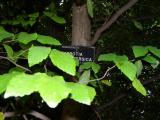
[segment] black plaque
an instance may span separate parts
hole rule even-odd
[[[95,47],[87,47],[73,46],[62,46],[60,49],[61,51],[68,52],[72,54],[73,54],[74,57],[78,58],[78,59],[81,63],[84,62],[89,62],[94,61],[95,57]]]

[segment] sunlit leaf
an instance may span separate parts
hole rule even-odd
[[[148,52],[148,49],[146,47],[140,46],[134,46],[132,47],[134,55],[137,59],[137,57],[141,57],[145,56]]]
[[[59,51],[59,50],[54,49],[51,51],[50,58],[51,60],[54,65],[58,67],[58,68],[71,75],[75,75],[76,71],[76,62],[74,58],[71,54]]]
[[[41,43],[42,44],[55,45],[61,45],[61,43],[57,40],[54,38],[50,36],[40,35],[38,35],[37,41]]]
[[[124,75],[125,74],[132,82],[136,77],[137,69],[136,67],[132,62],[128,61],[125,61],[123,62],[118,63],[117,61],[116,65],[121,71]]]
[[[51,52],[51,48],[47,47],[37,46],[33,46],[29,49],[28,56],[28,62],[30,67],[41,62],[48,57],[49,53]]]
[[[71,98],[74,100],[84,104],[90,105],[94,98],[96,94],[95,89],[91,87],[81,84],[69,82],[68,84],[67,82],[68,87],[72,89],[71,94]]]
[[[38,36],[37,33],[34,33],[30,34],[26,32],[20,32],[17,36],[17,40],[22,43],[25,44],[27,44],[32,41],[36,40]]]
[[[134,80],[133,80],[132,84],[135,89],[143,95],[146,96],[147,94],[146,90],[142,84],[141,84],[140,80],[136,79]]]
[[[58,76],[50,77],[43,73],[37,73],[33,75],[29,75],[24,73],[20,73],[22,74],[17,75],[11,79],[7,87],[7,89],[5,93],[5,98],[12,97],[16,97],[20,96],[21,97],[27,95],[29,95],[34,92],[39,92],[43,100],[47,103],[49,107],[53,108],[57,106],[58,104],[59,103],[68,96],[71,90],[71,89],[67,87],[65,82],[63,78],[64,77]]]
[[[18,73],[20,72],[13,72],[9,74],[6,74],[0,75],[0,94],[2,94],[6,89],[10,79],[16,75],[20,74]]]

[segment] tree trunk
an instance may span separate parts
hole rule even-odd
[[[73,10],[72,14],[73,12],[72,21],[72,45],[75,46],[90,46],[91,36],[91,28],[90,19],[87,12],[87,8],[86,4],[85,4],[81,6],[76,6],[74,3],[73,5]]]
[[[85,4],[81,6],[76,6],[76,4],[73,4],[73,8],[72,25],[72,45],[75,46],[90,46],[91,36],[91,28],[90,19],[87,12],[87,8],[86,4]],[[81,104],[72,100],[66,100],[64,103],[61,119],[62,120],[79,120],[83,119],[84,115],[83,111],[84,105]]]

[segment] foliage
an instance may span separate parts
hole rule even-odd
[[[96,95],[101,96],[103,100],[106,96],[105,102],[110,99],[113,93],[106,95],[109,86],[115,87],[116,90],[116,94],[120,90],[116,88],[116,83],[120,84],[122,82],[120,79],[124,80],[122,85],[126,86],[126,90],[134,88],[143,95],[150,98],[150,92],[145,84],[143,79],[141,79],[146,70],[146,66],[150,65],[152,67],[151,71],[159,67],[160,49],[153,47],[153,41],[159,38],[159,34],[154,36],[156,32],[159,33],[159,6],[159,1],[153,2],[141,0],[133,9],[131,9],[116,22],[111,29],[106,32],[101,37],[98,43],[100,47],[105,46],[106,54],[99,55],[98,62],[86,62],[79,65],[76,63],[75,58],[71,55],[58,50],[57,47],[62,44],[55,38],[48,35],[49,29],[53,26],[47,21],[51,20],[56,27],[56,22],[60,24],[56,29],[66,25],[66,22],[69,27],[72,23],[67,23],[71,18],[70,10],[72,1],[65,1],[60,6],[60,1],[56,1],[49,3],[46,1],[40,4],[39,2],[28,7],[26,3],[23,1],[17,4],[16,0],[7,3],[8,6],[12,6],[12,10],[7,9],[3,6],[4,1],[2,1],[0,9],[5,9],[2,13],[0,32],[0,41],[3,45],[3,50],[2,51],[6,53],[1,56],[1,58],[9,61],[18,67],[12,69],[13,65],[11,67],[9,72],[2,75],[0,75],[0,94],[6,98],[30,95],[34,92],[38,92],[43,100],[49,105],[47,106],[54,108],[64,99],[69,98],[84,104],[90,105]],[[110,17],[125,1],[120,1],[98,0],[100,1],[87,0],[87,7],[88,13],[92,19],[92,31],[94,32],[96,28],[98,28],[105,19]],[[126,49],[137,43],[143,45],[141,46],[137,45],[132,47],[134,56],[131,60],[131,52]],[[100,104],[100,100],[95,99],[95,105]],[[114,53],[115,52],[124,54],[127,51],[127,55],[118,55]],[[99,89],[104,95],[100,95],[95,89]],[[47,32],[44,36],[40,33],[46,33],[42,30],[47,28]],[[28,9],[27,11],[23,10],[20,6],[24,6]],[[71,78],[75,79],[76,83],[66,81],[72,81]],[[120,74],[114,78],[114,72]],[[70,36],[71,31],[70,29],[66,36]],[[61,32],[57,31],[55,33],[61,36]],[[127,104],[131,104],[129,100],[126,98]],[[42,22],[47,22],[48,26]],[[107,87],[103,88],[103,85],[107,85]],[[111,71],[113,68],[113,77]],[[151,7],[156,8],[154,11]],[[21,13],[17,15],[17,11]],[[68,30],[66,26],[64,30]],[[157,88],[158,84],[154,86]],[[131,96],[130,96],[133,100],[135,99]],[[61,17],[59,16],[64,16],[65,18]],[[3,28],[7,28],[7,31]],[[114,66],[117,66],[116,70]],[[0,114],[0,120],[1,118],[1,112]],[[113,67],[109,66],[113,65]]]
[[[6,98],[14,96],[15,97],[29,95],[34,92],[39,92],[43,100],[51,107],[56,107],[60,101],[68,97],[69,94],[71,94],[71,98],[81,103],[88,104],[88,105],[92,102],[95,95],[95,89],[86,85],[90,82],[90,78],[91,74],[89,69],[93,70],[96,75],[100,69],[100,65],[96,64],[93,62],[87,62],[80,65],[80,69],[84,71],[82,75],[79,78],[79,83],[71,83],[65,82],[63,76],[49,76],[45,73],[41,73],[27,74],[23,72],[15,72],[13,71],[6,74],[0,76],[0,93],[6,92],[4,96]],[[112,53],[100,55],[98,60],[100,61],[113,62],[123,74],[129,78],[132,82],[133,87],[139,92],[145,96],[147,95],[146,89],[145,89],[140,81],[137,77],[140,75],[143,68],[143,66],[140,60],[147,61],[152,65],[156,64],[158,60],[154,57],[159,57],[159,51],[156,47],[148,46],[145,47],[141,46],[133,46],[133,50],[135,57],[143,57],[139,60],[135,61],[135,64],[130,61],[127,56],[123,55],[122,56]],[[29,68],[36,64],[40,64],[40,62],[44,61],[49,57],[54,65],[65,72],[71,75],[75,76],[76,70],[76,62],[73,56],[68,53],[65,53],[55,49],[51,49],[51,47],[47,47],[41,46],[31,45],[28,51],[28,55],[27,60],[28,58]],[[38,38],[38,33],[29,34],[25,32],[18,34],[15,38],[18,43],[28,44],[34,40]],[[4,47],[7,53],[7,58],[12,59],[14,52],[10,46],[4,43]],[[0,34],[9,33],[1,27],[3,30]],[[41,37],[41,40],[45,41],[48,36],[44,37]],[[102,82],[110,86],[111,84],[107,82],[107,83],[103,80]],[[5,42],[5,36],[2,40]],[[40,37],[44,35],[39,35]],[[150,55],[153,54],[154,56]]]
[[[16,72],[14,71],[0,76],[0,93],[6,92],[5,93],[4,97],[6,98],[14,96],[15,97],[29,95],[34,92],[39,92],[43,100],[51,107],[56,107],[60,101],[66,98],[71,94],[72,96],[71,98],[77,101],[85,104],[89,104],[92,102],[95,95],[95,91],[94,88],[85,85],[81,85],[77,83],[66,83],[63,78],[62,76],[55,76],[51,77],[44,73],[35,73],[30,75],[23,72]],[[65,72],[74,76],[76,71],[76,63],[75,59],[71,54],[62,52],[58,50],[54,49],[51,50],[51,47],[47,47],[41,46],[31,45],[28,50],[28,56],[27,56],[29,67],[31,67],[37,64],[38,64],[49,57],[54,65]],[[39,38],[37,33],[29,34],[25,32],[22,32],[17,35],[16,40],[19,44],[22,43],[26,45],[35,40],[40,39],[42,40],[40,41],[44,41],[55,40],[53,39],[47,39],[45,38],[50,38],[50,36],[46,36],[40,35],[38,35],[43,37]],[[4,47],[7,53],[8,59],[12,59],[14,52],[10,46],[4,43]],[[87,93],[88,94],[79,94],[79,91],[83,91]],[[56,41],[54,45],[58,45],[60,44]],[[4,28],[2,32],[6,33],[6,30],[5,32]],[[49,45],[53,45],[53,42],[52,43]],[[45,43],[47,42],[42,42]]]
[[[98,73],[100,69],[100,65],[93,62],[87,62],[80,65],[80,70],[84,71],[79,78],[79,83],[71,83],[65,82],[63,76],[55,76],[55,75],[51,77],[44,73],[35,73],[30,75],[23,72],[19,72],[13,71],[6,74],[0,76],[0,93],[6,92],[5,93],[4,97],[7,98],[12,96],[16,97],[20,96],[29,95],[34,92],[39,92],[43,100],[51,107],[56,107],[60,101],[68,97],[69,94],[71,94],[71,98],[81,103],[88,104],[88,105],[92,102],[95,95],[95,89],[86,85],[90,82],[90,78],[91,76],[90,69],[93,70],[94,74]],[[131,80],[133,87],[139,92],[146,97],[147,93],[139,79],[137,78],[141,73],[143,69],[143,65],[141,61],[146,61],[156,68],[159,62],[155,57],[160,58],[160,51],[158,48],[150,46],[133,46],[133,52],[136,58],[140,58],[134,62],[136,63],[131,62],[126,55],[117,55],[113,53],[104,54],[100,55],[98,61],[113,62],[122,73]],[[28,58],[27,56],[29,67],[31,67],[37,64],[40,64],[40,62],[45,61],[49,57],[54,65],[65,72],[73,76],[77,75],[76,74],[76,63],[75,58],[71,54],[62,52],[55,49],[51,49],[51,47],[38,46],[34,45],[33,40],[41,39],[41,41],[50,41],[44,38],[49,38],[49,36],[45,36],[37,34],[38,33],[29,34],[25,32],[21,32],[14,37],[19,44],[22,43],[26,45],[32,42],[28,50]],[[8,59],[12,59],[15,53],[9,45],[5,44],[4,43],[4,47],[7,53]],[[101,82],[110,86],[111,86],[111,83],[104,80]],[[9,33],[2,28],[1,34]],[[54,45],[59,45],[57,41]],[[1,40],[4,42],[6,37]],[[42,44],[47,42],[41,42]],[[12,36],[14,34],[10,33]],[[38,36],[43,36],[40,38]],[[100,79],[96,79],[99,81]],[[93,81],[95,80],[91,80],[91,82]]]

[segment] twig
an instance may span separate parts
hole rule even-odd
[[[0,59],[5,59],[9,61],[15,65],[16,66],[20,68],[26,70],[24,71],[33,72],[27,68],[24,67],[16,63],[7,57],[1,56],[0,55]]]
[[[7,118],[12,117],[16,115],[16,112],[5,112],[4,114],[4,118]]]
[[[78,82],[81,83],[87,83],[97,81],[99,81],[103,79],[107,76],[108,72],[112,70],[112,69],[116,67],[116,65],[113,66],[107,69],[103,76],[97,79],[93,79],[93,80]]]
[[[24,120],[28,120],[27,116],[24,114],[23,116]]]
[[[8,43],[17,42],[14,40],[9,40],[7,41],[2,42],[4,43]]]
[[[14,57],[12,58],[19,58],[19,56],[23,55],[23,54],[29,50],[30,49],[27,49],[21,52],[21,53]]]
[[[48,71],[47,66],[48,61],[46,61],[44,65],[44,68],[46,75]]]
[[[52,120],[43,114],[33,110],[31,111],[27,113],[25,113],[33,116],[42,120]],[[4,118],[8,118],[20,115],[21,114],[19,114],[15,112],[5,112],[4,114]],[[27,120],[26,116],[22,115],[25,120]]]
[[[93,108],[93,109],[99,120],[102,120],[100,115],[97,110]]]
[[[40,113],[36,111],[32,111],[28,113],[26,113],[31,115],[42,120],[51,120],[51,119],[41,113]]]
[[[98,28],[94,36],[92,42],[91,40],[91,45],[94,45],[97,41],[103,32],[109,28],[110,28],[110,27],[121,15],[135,4],[138,0],[129,0],[129,2],[120,8],[116,13],[112,15],[110,19],[107,21],[106,19],[105,22],[101,25],[102,26]]]

